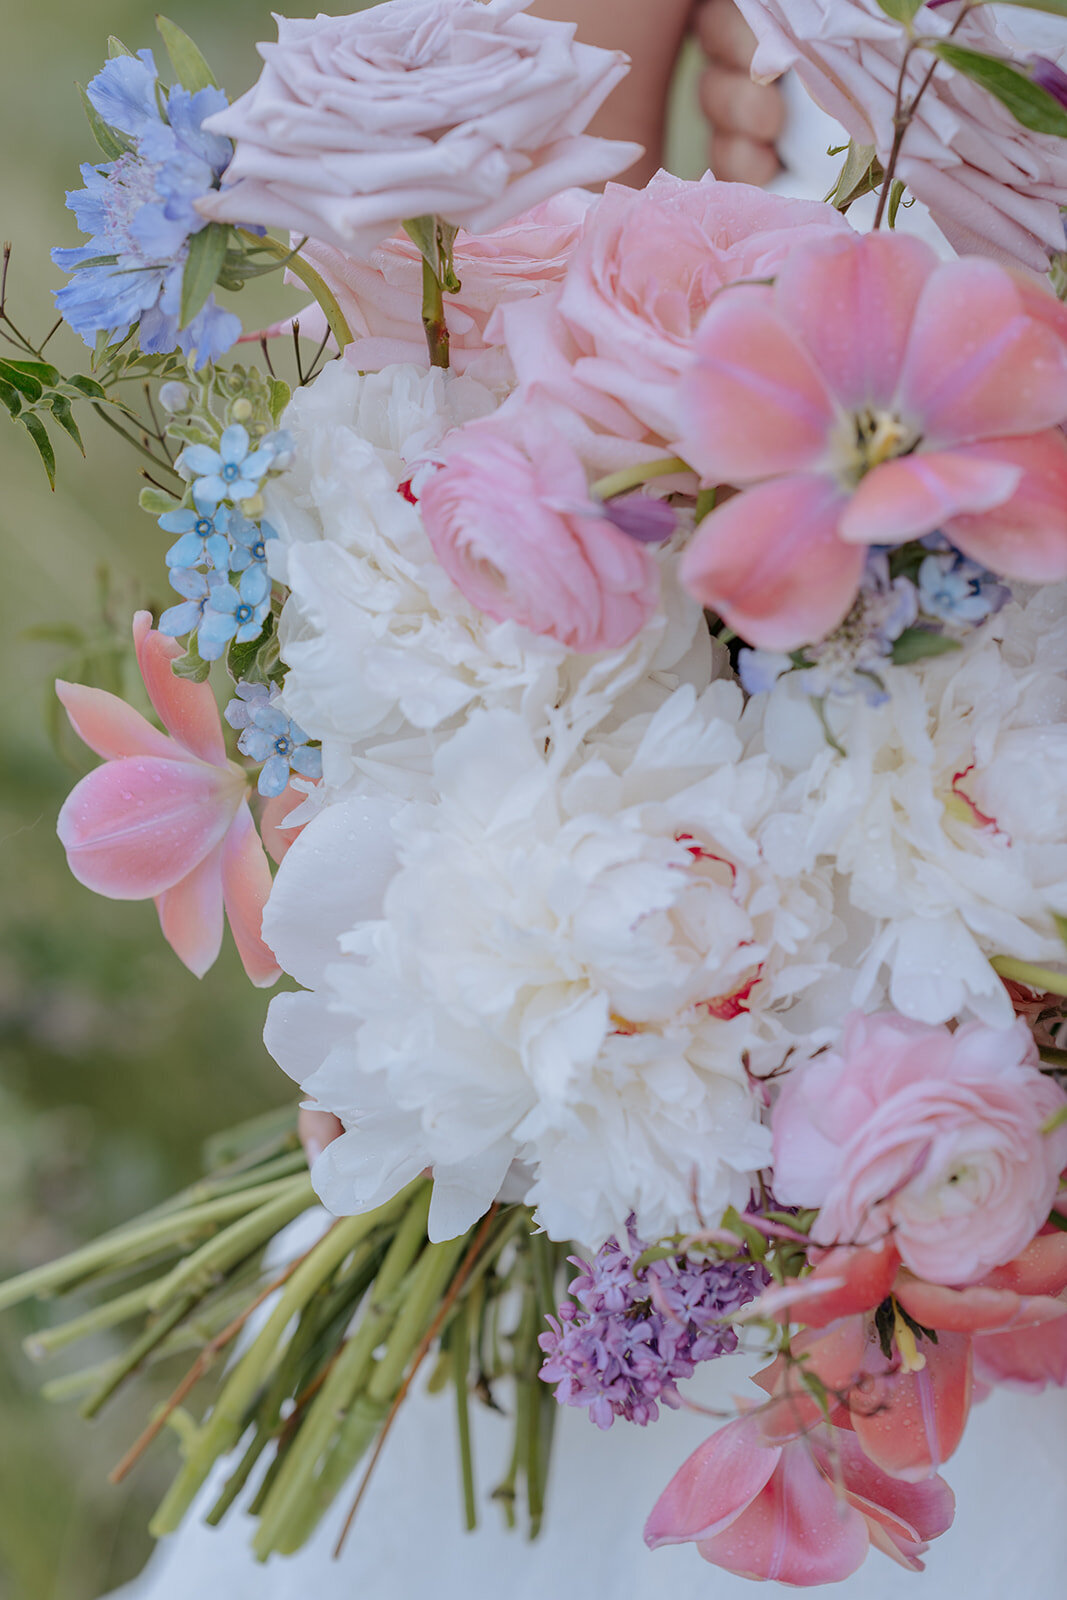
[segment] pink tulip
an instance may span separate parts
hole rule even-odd
[[[677,448],[709,484],[732,483],[746,489],[705,518],[683,561],[683,578],[693,593],[753,645],[788,651],[832,632],[854,603],[869,546],[899,544],[939,530],[964,553],[1004,576],[1034,583],[1067,578],[1067,442],[1057,426],[1067,419],[1067,347],[1059,318],[1004,268],[977,258],[943,263],[915,237],[880,233],[801,244],[779,270],[775,285],[732,285],[714,299],[695,336],[693,358],[677,393]]]
[[[281,972],[261,936],[262,911],[271,887],[270,870],[247,803],[247,775],[227,758],[220,717],[210,687],[175,677],[170,665],[182,648],[152,629],[148,611],[134,617],[133,632],[139,667],[151,702],[168,732],[163,734],[126,703],[106,691],[58,681],[56,689],[77,735],[105,761],[77,784],[60,811],[57,830],[75,878],[96,892],[113,899],[154,899],[165,938],[191,972],[201,977],[215,961],[221,945],[224,906],[246,972],[257,987],[272,984]]]
[[[951,1491],[939,1477],[914,1485],[890,1477],[867,1458],[857,1438],[847,1430],[822,1424],[783,1438],[766,1436],[763,1411],[754,1411],[728,1424],[697,1449],[672,1480],[654,1508],[644,1531],[649,1547],[693,1541],[704,1560],[742,1576],[808,1587],[840,1581],[859,1569],[872,1544],[909,1569],[919,1571],[929,1542],[950,1526],[955,1505]]]

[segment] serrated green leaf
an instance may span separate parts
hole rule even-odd
[[[924,3],[924,0],[878,0],[879,5],[883,12],[893,20],[906,24],[912,21]]]
[[[139,505],[142,510],[153,516],[160,516],[174,511],[181,503],[173,496],[164,491],[147,486],[140,491],[139,498]]]
[[[1000,100],[1020,124],[1035,132],[1067,137],[1067,110],[1055,97],[1016,68],[1003,61],[946,40],[926,41],[925,47]]]
[[[894,665],[905,665],[924,659],[938,656],[962,649],[959,640],[919,627],[912,627],[904,630],[894,642],[891,655]]]
[[[106,124],[89,99],[85,88],[78,82],[77,87],[91,132],[99,148],[108,160],[114,160],[133,148],[133,142],[124,134]]]
[[[17,420],[26,427],[38,450],[52,489],[54,490],[56,469],[54,451],[46,429],[42,421],[33,412],[22,412]]]
[[[187,328],[206,302],[216,283],[219,271],[225,258],[229,226],[224,224],[211,223],[190,238],[187,258],[182,280],[180,327]]]
[[[199,49],[185,32],[166,17],[157,14],[156,24],[177,78],[183,88],[192,93],[207,87],[218,88],[218,82]]]
[[[58,425],[69,435],[84,458],[85,450],[81,435],[73,415],[70,400],[59,393],[55,393],[48,397],[48,405]]]
[[[268,402],[272,421],[277,426],[291,398],[291,388],[286,382],[272,377],[269,381],[269,397]]]

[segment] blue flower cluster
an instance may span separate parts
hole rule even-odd
[[[240,319],[218,307],[213,294],[186,327],[179,327],[182,281],[190,237],[208,225],[193,202],[216,187],[233,151],[229,140],[205,131],[202,121],[228,104],[223,91],[208,87],[193,94],[178,86],[162,88],[151,51],[143,50],[136,56],[117,56],[90,83],[87,92],[92,108],[130,147],[113,161],[81,169],[86,188],[67,194],[67,205],[90,240],[85,246],[53,249],[52,260],[74,276],[56,295],[57,310],[89,346],[101,330],[113,341],[138,323],[140,346],[145,353],[195,352],[198,367],[227,351],[241,335]]]
[[[263,763],[257,785],[259,793],[266,797],[277,797],[286,789],[291,773],[317,781],[322,775],[321,748],[309,746],[309,736],[276,706],[277,690],[258,684],[241,682],[236,685],[236,697],[226,706],[224,714],[231,727],[241,730],[237,748],[255,761]]]
[[[182,464],[192,475],[193,506],[164,514],[158,521],[163,530],[180,536],[166,553],[170,582],[184,600],[161,615],[158,630],[173,637],[196,632],[199,654],[206,661],[220,658],[232,640],[242,644],[258,638],[270,609],[271,582],[267,568],[267,545],[277,534],[267,521],[251,522],[234,503],[257,496],[266,473],[284,461],[292,447],[291,437],[283,430],[267,435],[253,451],[248,433],[241,424],[232,424],[223,432],[217,451],[205,445],[191,445],[183,452]],[[241,574],[235,584],[228,575]]]

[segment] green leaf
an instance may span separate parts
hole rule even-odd
[[[172,512],[178,507],[180,502],[173,496],[164,491],[147,486],[140,491],[139,498],[139,505],[142,510],[153,516],[160,516]]]
[[[903,181],[896,178],[891,185],[887,219],[889,229],[895,228],[897,216],[900,206],[906,192],[906,187]]]
[[[266,653],[265,647],[270,643],[274,632],[274,616],[269,613],[261,633],[256,639],[242,643],[235,640],[230,644],[227,654],[227,669],[235,682],[243,680],[255,683],[265,683],[269,681],[269,676],[259,658]]]
[[[32,403],[38,402],[42,397],[44,391],[41,381],[31,373],[22,371],[24,363],[12,362],[0,358],[0,379],[12,386],[22,394]]]
[[[269,394],[268,403],[272,421],[277,427],[291,397],[291,388],[286,382],[272,377],[269,381]]]
[[[107,125],[91,103],[84,87],[80,84],[76,84],[90,129],[99,148],[108,160],[114,160],[133,148],[133,142],[124,134]]]
[[[128,49],[117,37],[112,35],[108,37],[107,45],[109,59],[113,59],[120,56],[133,56],[134,52]]]
[[[1021,124],[1034,132],[1067,137],[1067,110],[1055,97],[1016,68],[1006,62],[956,44],[947,40],[925,41],[925,47],[998,98]]]
[[[225,258],[229,228],[226,224],[211,223],[190,238],[188,254],[183,274],[180,315],[180,326],[186,329],[205,304],[217,281],[219,271]]]
[[[904,665],[956,651],[961,648],[960,642],[943,634],[936,633],[921,627],[912,627],[904,630],[894,642],[891,657],[894,664]]]
[[[838,210],[845,212],[854,201],[878,186],[884,173],[877,159],[875,145],[859,144],[853,139],[848,146],[846,159],[836,184],[828,198]]]
[[[72,389],[85,398],[100,400],[106,400],[106,392],[96,380],[83,375],[74,375],[67,379],[63,388]]]
[[[85,450],[81,435],[73,415],[70,400],[61,394],[55,393],[48,397],[48,404],[56,421],[74,442],[84,458]]]
[[[38,450],[52,489],[54,490],[56,469],[54,452],[46,429],[39,417],[32,413],[26,412],[20,415],[18,419],[26,428],[30,434]]]
[[[10,371],[24,374],[45,387],[53,387],[61,381],[61,374],[53,365],[39,361],[14,360],[4,356],[1,364]]]
[[[157,14],[156,24],[171,62],[175,74],[183,88],[192,93],[207,87],[218,88],[218,82],[199,49],[185,32],[166,17]]]
[[[878,4],[884,13],[894,20],[906,24],[910,23],[926,0],[878,0]]]
[[[210,662],[203,660],[198,650],[195,638],[191,638],[185,655],[174,660],[171,665],[171,669],[175,676],[198,683],[206,682],[210,673]]]
[[[7,409],[12,417],[17,417],[22,405],[21,397],[18,390],[4,380],[0,379],[0,401]]]

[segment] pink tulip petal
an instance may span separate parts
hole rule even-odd
[[[1022,470],[1018,489],[993,509],[979,514],[957,515],[945,524],[945,535],[966,554],[1001,575],[1028,582],[1058,582],[1067,577],[1067,440],[1058,429],[1020,439],[994,440],[955,453],[972,461],[982,453]]]
[[[887,408],[895,393],[912,319],[924,285],[939,263],[934,251],[918,237],[878,233],[830,240],[792,253],[780,271],[775,290],[775,305],[784,324],[809,351],[841,406],[852,411],[870,405]]]
[[[1021,479],[1020,469],[1001,459],[989,459],[981,446],[968,456],[961,452],[919,453],[889,461],[873,469],[862,479],[842,514],[839,537],[849,542],[866,545],[902,543],[934,531],[959,512],[984,511],[1009,499]]]
[[[266,854],[255,828],[247,802],[243,800],[224,842],[222,866],[222,878],[227,918],[245,971],[256,987],[271,986],[282,971],[261,936],[263,909],[271,890],[271,876]]]
[[[172,888],[157,896],[155,903],[164,937],[186,967],[199,979],[213,965],[220,951],[224,925],[221,865],[223,847],[221,843],[190,873]]]
[[[738,495],[703,520],[681,563],[682,581],[695,596],[718,613],[748,643],[774,650],[791,650],[824,636],[843,620],[855,598],[866,557],[861,548],[843,543],[836,530],[844,498],[830,480],[814,476],[794,476],[763,484]]]
[[[827,1253],[809,1276],[800,1280],[796,1286],[799,1292],[789,1308],[791,1321],[803,1323],[810,1328],[823,1328],[841,1318],[872,1309],[878,1305],[890,1291],[899,1263],[897,1252],[890,1248],[875,1249],[840,1246]],[[840,1286],[831,1293],[821,1294],[822,1285],[829,1280],[837,1280]],[[804,1290],[810,1291],[810,1299],[805,1298]]]
[[[712,1435],[687,1459],[656,1502],[644,1529],[645,1542],[652,1548],[711,1537],[741,1515],[769,1481],[781,1457],[781,1449],[764,1444],[754,1415],[739,1417]]]
[[[985,1285],[996,1288],[1011,1289],[1022,1295],[1058,1295],[1067,1289],[1067,1233],[1056,1228],[1037,1235],[1018,1256],[1008,1263],[992,1270],[983,1281]]]
[[[742,1576],[806,1587],[841,1581],[860,1567],[870,1547],[866,1519],[843,1499],[819,1469],[805,1440],[797,1440],[783,1450],[780,1465],[767,1485],[749,1507],[721,1533],[698,1543],[699,1554],[707,1561]]]
[[[751,286],[726,290],[715,299],[695,334],[693,361],[681,381],[678,398],[679,453],[709,482],[749,483],[773,476],[816,468],[826,455],[828,436],[835,418],[832,400],[816,365],[774,311],[770,289]]]
[[[916,310],[899,390],[902,412],[923,429],[927,448],[954,445],[987,437],[1026,435],[1057,425],[1067,417],[1067,350],[1052,326],[1029,315],[1012,276],[990,261],[968,259],[943,264],[929,279]]]
[[[962,1436],[970,1408],[972,1379],[970,1338],[960,1333],[939,1333],[938,1344],[922,1343],[927,1366],[920,1372],[879,1375],[876,1366],[866,1389],[857,1388],[850,1400],[853,1429],[867,1457],[887,1473],[913,1483],[929,1477],[954,1453]]]
[[[210,767],[198,761],[161,759],[157,757],[129,757],[107,762],[78,782],[61,809],[56,829],[75,877],[89,888],[110,898],[131,900],[153,897],[175,886],[202,862],[228,831],[242,790],[234,769]]]
[[[975,1374],[985,1382],[1004,1384],[1037,1392],[1050,1383],[1067,1387],[1067,1316],[1042,1325],[1008,1332],[977,1335],[973,1342]]]
[[[939,1476],[912,1483],[886,1473],[867,1456],[855,1434],[839,1430],[833,1430],[832,1445],[837,1457],[830,1475],[839,1474],[849,1500],[866,1516],[897,1532],[906,1534],[916,1541],[924,1543],[944,1533],[952,1524],[955,1508],[955,1496],[947,1483]]]
[[[1048,1296],[1021,1296],[1012,1290],[978,1285],[957,1289],[925,1282],[902,1270],[894,1289],[895,1295],[906,1311],[923,1326],[960,1333],[992,1332],[1042,1324],[1067,1315],[1067,1302]]]
[[[151,613],[141,610],[134,617],[133,632],[138,662],[150,700],[164,725],[181,746],[204,761],[218,765],[226,762],[226,750],[218,708],[209,685],[175,677],[170,664],[185,652],[177,642],[151,629]]]
[[[293,788],[291,784],[279,795],[268,799],[262,806],[259,822],[260,833],[264,847],[275,864],[280,864],[290,848],[303,830],[304,825],[286,826],[287,818],[307,797],[304,793]]]
[[[74,732],[95,753],[107,760],[128,756],[147,755],[180,760],[184,752],[169,737],[155,728],[137,711],[115,695],[103,690],[56,680],[56,694],[66,711]]]

